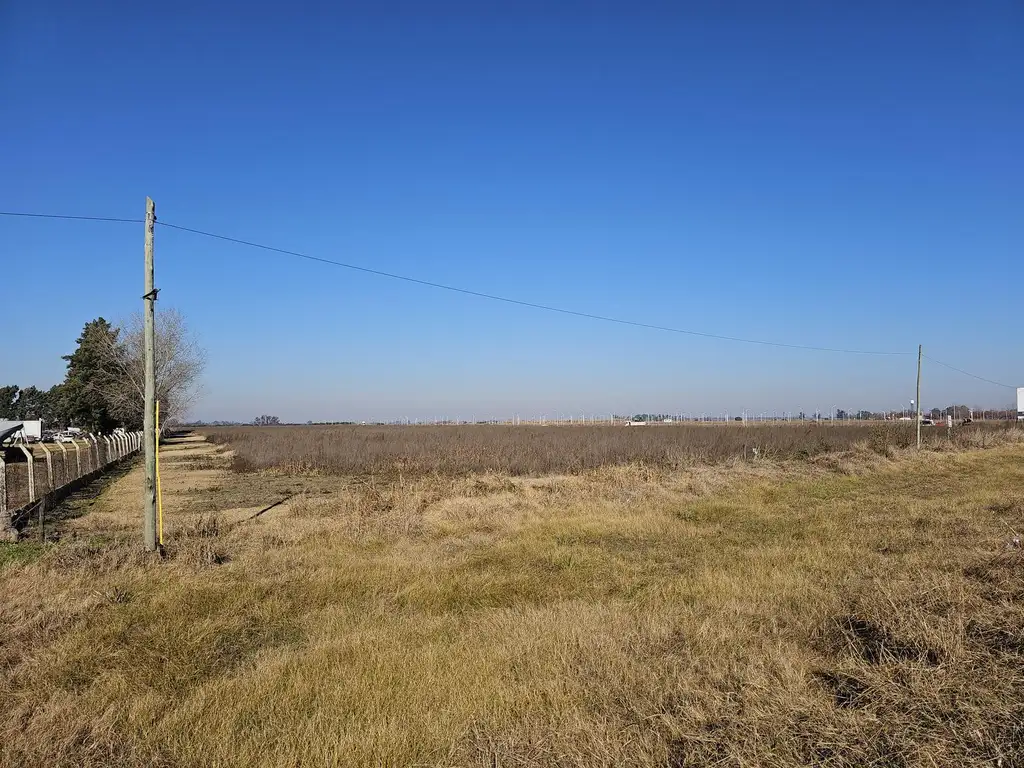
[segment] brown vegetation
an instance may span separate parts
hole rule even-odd
[[[470,473],[495,472],[516,476],[575,473],[604,466],[640,463],[662,469],[748,458],[773,459],[806,458],[866,445],[882,455],[911,445],[915,439],[914,425],[895,423],[836,425],[681,425],[644,427],[444,426],[401,427],[365,426],[210,427],[202,430],[212,442],[229,444],[234,452],[234,468],[239,471],[278,470],[291,473],[364,474],[417,476],[422,474],[463,475]],[[1007,430],[1006,424],[994,423],[956,428],[954,444],[965,446],[984,442],[987,436]],[[945,428],[925,427],[923,433],[927,446],[944,447],[950,445]]]
[[[809,460],[668,468],[631,464],[538,478],[492,473],[466,476],[354,477],[230,473],[225,451],[191,440],[168,446],[163,460],[168,536],[164,562],[143,556],[138,528],[138,475],[119,480],[81,517],[68,523],[59,543],[0,545],[0,765],[310,766],[1010,766],[1023,764],[1024,560],[1012,537],[1024,526],[1024,462],[1014,434],[991,450],[903,453],[893,460],[866,446]]]

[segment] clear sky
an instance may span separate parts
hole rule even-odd
[[[88,3],[0,3],[0,210],[141,218],[146,194],[156,199],[158,219],[377,269],[528,301],[677,328],[806,345],[925,353],[998,382],[1024,385],[1021,258],[1024,239],[1024,5],[1018,2],[392,3]],[[899,408],[913,396],[916,360],[766,347],[601,323],[408,284],[157,227],[159,305],[179,308],[199,334],[210,358],[197,417],[247,420],[266,412],[288,420],[614,412]],[[95,317],[120,318],[142,307],[143,225],[0,218],[6,331],[0,336],[0,383],[56,384],[82,324]],[[1013,392],[926,363],[923,404],[1007,404]]]

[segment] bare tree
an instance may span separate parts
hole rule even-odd
[[[206,364],[205,353],[180,312],[172,308],[159,312],[156,327],[155,363],[156,395],[160,403],[161,423],[170,423],[183,417],[198,396],[200,379]],[[122,324],[114,341],[109,342],[105,351],[107,367],[114,375],[107,376],[99,386],[112,414],[130,428],[140,428],[143,422],[145,385],[144,370],[144,322],[142,313],[136,313]]]

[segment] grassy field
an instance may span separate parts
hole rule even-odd
[[[1024,525],[1024,447],[1011,431],[976,448],[916,453],[858,445],[844,452],[713,465],[622,464],[557,474],[491,472],[450,474],[231,472],[232,453],[194,438],[168,446],[163,457],[168,558],[158,562],[139,552],[138,472],[115,481],[81,516],[65,522],[59,543],[0,545],[0,764],[16,766],[305,766],[318,765],[459,766],[1011,766],[1024,764],[1024,558],[1011,539]]]
[[[917,437],[912,424],[879,422],[832,425],[822,424],[681,424],[640,427],[608,426],[424,426],[420,427],[358,426],[218,427],[202,429],[211,441],[230,444],[234,452],[234,468],[243,471],[271,469],[294,473],[361,474],[418,476],[423,474],[460,475],[476,472],[497,472],[516,476],[573,473],[606,466],[641,463],[663,469],[749,458],[804,458],[859,447],[883,454],[912,445]],[[1005,423],[979,423],[956,429],[954,445],[979,445],[1011,427]],[[922,434],[927,446],[944,447],[949,445],[946,428],[924,427]]]

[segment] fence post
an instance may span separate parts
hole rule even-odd
[[[95,471],[100,468],[99,459],[99,448],[97,439],[95,435],[91,434],[87,437],[92,441],[94,452],[94,457],[95,461],[92,470]]]
[[[52,459],[50,451],[44,444],[40,443],[39,446],[44,453],[46,464],[48,484],[48,491],[54,491],[54,481]]]
[[[10,520],[8,514],[8,503],[6,479],[6,464],[4,460],[2,450],[0,450],[0,527],[5,529],[10,526]]]
[[[107,435],[102,435],[106,448],[104,456],[104,465],[109,464],[111,460],[111,446],[110,437]]]
[[[28,462],[28,476],[29,498],[29,503],[36,501],[35,490],[34,465],[34,457],[30,450],[24,445],[19,445],[20,448],[27,458]]]
[[[66,484],[70,482],[70,475],[68,461],[67,451],[63,443],[58,442],[57,445],[61,451],[63,456],[62,462],[63,472],[63,484]]]
[[[83,473],[82,472],[81,454],[80,447],[77,440],[73,440],[73,444],[76,453],[77,473],[76,479],[81,478]]]

